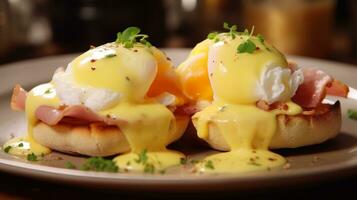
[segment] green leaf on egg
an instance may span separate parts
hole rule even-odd
[[[264,43],[265,39],[264,38],[261,34],[259,34],[256,36],[258,40],[262,43]]]
[[[218,32],[212,32],[208,34],[207,37],[208,39],[213,40],[215,39],[218,34]]]
[[[243,42],[238,46],[237,51],[239,53],[250,53],[250,54],[254,52],[256,49],[256,45],[249,39]]]
[[[150,41],[149,43],[146,39],[150,36],[143,34],[139,34],[141,30],[137,27],[128,27],[122,32],[118,32],[117,35],[116,43],[123,44],[125,48],[131,48],[133,47],[135,43],[140,43],[145,45],[149,47],[151,47]]]
[[[238,34],[237,30],[237,26],[236,25],[228,26],[230,25],[226,22],[224,22],[223,27],[225,29],[229,31],[228,34],[232,37],[230,38],[235,39],[236,35]]]

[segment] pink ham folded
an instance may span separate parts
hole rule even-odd
[[[63,122],[72,124],[76,125],[81,124],[88,124],[97,122],[104,123],[108,125],[118,125],[126,123],[126,120],[119,119],[109,115],[107,116],[101,116],[97,114],[88,108],[82,105],[68,106],[62,106],[57,108],[50,106],[42,105],[44,106],[39,106],[35,112],[36,118],[41,121],[49,125],[55,125],[59,123],[59,122]],[[24,110],[26,101],[27,93],[20,85],[16,85],[14,88],[12,97],[11,102],[11,108],[15,110]]]
[[[10,105],[12,109],[17,111],[21,111],[25,109],[25,103],[27,95],[27,92],[18,84],[16,84],[13,90],[11,101]]]
[[[327,93],[331,95],[336,96],[346,97],[348,93],[348,86],[347,86],[339,81],[334,79],[322,71],[314,68],[303,68],[304,82],[300,85],[292,99],[296,103],[305,108],[316,108],[322,101],[325,97]]]
[[[88,124],[96,122],[102,122],[108,125],[116,125],[125,123],[125,121],[120,119],[115,118],[109,115],[104,117],[98,115],[88,108],[84,106],[80,105],[73,106],[64,106],[57,108],[50,106],[42,106],[38,107],[35,113],[36,117],[41,121],[49,125],[55,125],[60,122],[64,122],[77,125],[80,124]]]

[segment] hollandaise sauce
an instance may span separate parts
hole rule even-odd
[[[176,122],[175,117],[169,109],[160,104],[138,104],[122,103],[121,105],[102,113],[112,116],[124,117],[127,122],[119,127],[125,136],[131,148],[132,152],[117,156],[114,160],[119,167],[123,169],[138,171],[146,171],[153,168],[160,171],[172,166],[179,164],[184,155],[175,151],[167,150],[166,147],[175,135],[176,133]]]
[[[229,173],[250,171],[263,170],[268,170],[283,165],[286,161],[283,157],[268,150],[269,144],[276,131],[277,124],[276,119],[276,114],[295,114],[301,112],[299,107],[292,103],[288,103],[289,109],[286,111],[276,110],[272,112],[268,112],[260,109],[253,105],[248,105],[230,104],[218,102],[214,102],[213,105],[209,106],[200,112],[196,113],[193,117],[193,122],[196,128],[199,137],[205,139],[209,137],[215,137],[209,135],[209,131],[218,134],[222,134],[224,140],[230,148],[229,152],[215,154],[211,156],[206,157],[203,162],[200,162],[197,166],[200,172],[213,173]],[[213,169],[205,167],[207,161],[212,162]]]
[[[4,148],[9,148],[8,153],[19,156],[25,156],[33,153],[36,155],[45,155],[50,153],[51,151],[50,149],[36,142],[33,138],[33,129],[36,124],[38,120],[35,113],[38,107],[42,105],[58,107],[60,105],[60,101],[58,97],[54,88],[53,84],[49,83],[45,84],[42,84],[32,89],[28,94],[26,99],[25,108],[27,123],[27,136],[14,138],[10,140],[4,144]]]

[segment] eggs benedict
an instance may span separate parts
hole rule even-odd
[[[136,27],[130,27],[118,34],[117,40],[92,49],[79,56],[69,63],[66,69],[58,69],[49,83],[42,84],[27,92],[19,86],[15,87],[11,103],[12,109],[25,111],[28,124],[28,136],[19,138],[15,138],[6,143],[4,147],[12,147],[8,152],[17,155],[42,155],[50,153],[51,149],[63,152],[92,156],[107,156],[125,153],[116,157],[114,161],[120,169],[141,170],[148,167],[154,167],[158,170],[179,164],[184,155],[179,152],[168,150],[166,146],[179,138],[183,134],[190,117],[176,113],[175,109],[185,103],[185,98],[179,87],[178,77],[174,70],[173,65],[163,52],[152,46],[146,39],[148,35],[140,34],[140,29]],[[145,153],[145,159],[140,159],[140,155]]]
[[[341,128],[341,114],[339,102],[333,105],[321,104],[326,93],[346,96],[349,88],[318,69],[299,68],[294,64],[287,61],[284,55],[272,45],[265,41],[263,36],[259,35],[254,36],[252,31],[237,32],[237,26],[229,26],[226,22],[223,27],[228,31],[209,33],[208,38],[195,46],[186,60],[177,68],[184,93],[190,101],[190,105],[185,110],[192,115],[192,121],[197,131],[197,136],[207,142],[212,148],[227,152],[214,154],[205,158],[203,162],[199,162],[196,166],[201,173],[229,173],[262,170],[269,170],[283,165],[287,162],[285,158],[268,150],[278,148],[291,148],[320,143],[336,136]]]

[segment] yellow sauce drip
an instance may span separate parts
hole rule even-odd
[[[9,146],[11,147],[8,152],[10,154],[18,156],[26,156],[29,154],[33,153],[38,156],[43,155],[49,154],[51,151],[50,149],[39,144],[31,138],[28,136],[26,137],[17,137],[12,139],[8,141],[3,145],[4,147],[5,148]]]
[[[179,164],[184,155],[178,152],[167,150],[166,147],[172,139],[176,137],[176,124],[175,117],[169,109],[162,105],[153,103],[147,104],[138,104],[122,103],[112,109],[101,112],[101,114],[110,116],[116,118],[124,118],[127,122],[127,124],[119,125],[121,130],[125,136],[131,148],[131,152],[126,154],[117,156],[114,160],[120,168],[125,168],[131,170],[141,171],[145,168],[145,164],[149,164],[154,166],[156,170],[162,170],[170,166]],[[145,163],[139,163],[139,154],[146,150],[147,151],[148,161]]]
[[[253,105],[228,104],[215,102],[213,105],[207,107],[193,116],[193,122],[196,128],[199,137],[207,139],[210,137],[209,132],[211,131],[222,135],[224,139],[230,148],[230,152],[216,154],[205,158],[205,162],[200,162],[197,166],[201,172],[212,173],[229,173],[271,169],[282,165],[286,162],[283,157],[268,150],[269,144],[276,131],[276,114],[296,114],[302,111],[300,107],[291,102],[288,103],[289,109],[285,111],[280,110],[276,110],[269,112],[260,109]],[[211,160],[214,169],[207,168],[206,162]]]
[[[28,154],[33,153],[37,155],[45,155],[50,153],[51,151],[50,149],[42,145],[37,143],[33,138],[33,129],[38,121],[35,114],[37,108],[42,105],[52,106],[57,107],[60,105],[60,101],[52,84],[48,83],[46,84],[42,84],[32,89],[28,94],[26,99],[25,108],[26,115],[27,121],[27,130],[28,134],[26,137],[22,137],[14,138],[4,144],[3,147],[11,146],[9,153],[15,155],[21,156],[25,156]],[[23,146],[18,146],[21,142]]]

